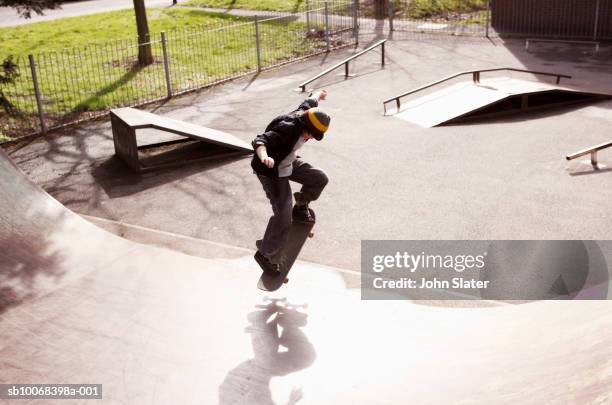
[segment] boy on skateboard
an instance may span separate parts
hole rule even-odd
[[[327,93],[324,89],[313,93],[294,112],[276,117],[266,128],[264,133],[257,136],[252,142],[255,152],[251,165],[261,184],[271,205],[273,214],[270,218],[261,243],[254,257],[265,273],[277,274],[281,272],[280,263],[274,263],[271,259],[283,247],[292,221],[311,223],[315,222],[314,213],[307,205],[317,199],[328,182],[326,174],[321,170],[302,160],[296,155],[296,151],[312,138],[320,142],[329,126],[331,117],[318,107],[319,102],[326,99]],[[301,190],[292,195],[289,180],[302,184]]]

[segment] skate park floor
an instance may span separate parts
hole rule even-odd
[[[587,170],[580,161],[566,163],[564,155],[609,139],[610,102],[432,129],[421,128],[382,114],[382,99],[463,70],[504,66],[553,71],[575,76],[566,85],[612,93],[611,49],[603,47],[598,56],[568,48],[525,53],[521,41],[436,37],[389,42],[387,67],[380,69],[379,54],[366,55],[351,67],[358,76],[346,80],[334,74],[313,84],[330,92],[322,106],[332,115],[331,129],[323,143],[308,143],[299,154],[326,170],[331,180],[320,200],[313,204],[318,222],[289,283],[275,294],[266,295],[255,289],[259,272],[250,256],[269,216],[269,206],[246,158],[133,174],[114,155],[109,120],[100,120],[7,148],[9,156],[33,182],[60,202],[56,204],[25,181],[25,177],[5,170],[7,190],[25,190],[22,197],[2,194],[6,207],[11,200],[25,239],[39,255],[23,271],[14,273],[13,301],[0,307],[0,383],[73,382],[85,377],[106,387],[104,403],[149,403],[290,404],[606,403],[611,400],[610,305],[606,302],[537,302],[520,305],[494,303],[473,307],[359,300],[360,240],[365,239],[610,239],[611,220],[606,211],[611,195],[612,172]],[[225,131],[249,142],[275,115],[296,107],[305,95],[293,91],[301,81],[353,53],[348,49],[170,100],[148,111]],[[602,152],[599,162],[610,167],[612,156]],[[31,202],[37,208],[20,213]]]
[[[84,382],[101,385],[102,399],[95,402],[107,404],[310,404],[324,405],[417,403],[422,404],[475,403],[524,404],[606,403],[610,401],[611,353],[608,331],[612,320],[607,301],[544,301],[515,305],[496,303],[465,308],[460,301],[437,306],[403,301],[360,301],[359,289],[349,289],[338,271],[305,262],[297,264],[290,283],[274,294],[257,291],[251,256],[246,254],[230,259],[205,259],[127,240],[99,228],[70,211],[33,184],[0,151],[0,203],[4,210],[0,230],[3,248],[0,252],[0,384],[63,384]],[[53,404],[67,401],[35,400],[26,403]],[[88,404],[88,399],[70,403]]]
[[[610,200],[612,176],[605,170],[581,175],[583,160],[565,162],[564,155],[609,140],[612,101],[453,126],[425,129],[381,113],[383,99],[460,71],[504,66],[570,74],[574,78],[561,84],[612,94],[612,54],[605,46],[597,56],[574,48],[546,48],[541,52],[523,52],[523,41],[479,38],[425,38],[388,41],[387,66],[381,70],[378,52],[363,55],[350,68],[356,76],[344,81],[342,69],[313,83],[311,88],[326,88],[330,96],[321,105],[332,117],[330,130],[323,142],[310,142],[299,152],[306,160],[324,169],[331,180],[319,201],[312,204],[317,214],[316,236],[303,249],[304,260],[358,271],[361,239],[605,239],[611,236],[612,219],[603,213]],[[263,232],[270,210],[259,183],[251,171],[248,158],[174,168],[140,175],[135,174],[114,157],[110,120],[103,119],[9,149],[10,156],[33,181],[74,212],[101,219],[110,228],[113,221],[159,231],[250,249]],[[276,115],[294,109],[306,95],[295,91],[300,82],[355,52],[350,48],[173,99],[148,111],[228,132],[248,142]],[[599,153],[601,164],[612,163],[611,151]],[[535,79],[522,74],[521,79]]]

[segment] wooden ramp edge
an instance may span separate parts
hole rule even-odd
[[[139,148],[136,137],[136,130],[149,128],[167,132],[187,138],[186,140],[196,140],[225,149],[224,153],[217,153],[213,155],[202,156],[201,158],[187,160],[190,162],[223,158],[236,155],[249,154],[253,152],[251,145],[235,136],[225,132],[158,115],[129,107],[110,110],[113,136],[116,154],[132,168],[138,171],[146,170],[153,167],[145,167],[139,157]],[[145,147],[149,149],[157,145],[168,145],[182,141],[175,141],[149,145]],[[171,164],[167,163],[162,166],[186,163],[177,161]],[[159,164],[155,168],[160,168]]]
[[[428,94],[408,102],[394,116],[398,118],[423,127],[432,127],[472,119],[514,114],[538,109],[551,108],[572,104],[598,101],[612,97],[611,95],[587,91],[546,83],[505,77],[486,80],[476,83],[471,81],[458,83]]]

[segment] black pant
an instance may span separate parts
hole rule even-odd
[[[258,175],[259,179],[272,207],[273,214],[269,220],[264,235],[260,251],[265,257],[270,257],[279,251],[285,242],[291,223],[293,201],[291,187],[289,181],[293,181],[302,184],[298,199],[300,204],[306,204],[318,198],[328,182],[328,177],[323,171],[297,158],[292,164],[292,174],[288,177],[274,178]]]

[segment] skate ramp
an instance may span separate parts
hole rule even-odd
[[[428,127],[472,121],[493,117],[544,109],[550,109],[572,104],[594,102],[610,98],[610,95],[583,91],[571,88],[549,83],[506,77],[483,79],[478,75],[473,80],[456,83],[417,98],[404,102],[395,112],[395,117],[423,127]],[[416,90],[385,101],[385,105],[402,97],[412,94],[433,86],[428,85]],[[462,72],[435,83],[436,85],[467,73],[472,74],[476,72]],[[494,71],[505,69],[494,69]]]
[[[233,260],[203,259],[127,241],[99,229],[69,211],[35,186],[0,151],[2,260],[0,268],[4,302],[0,316],[0,383],[94,383],[103,384],[103,403],[169,404],[387,404],[408,403],[431,404],[466,403],[526,404],[557,403],[609,403],[612,399],[612,331],[612,307],[607,301],[537,302],[520,305],[492,304],[488,307],[450,307],[439,301],[434,307],[403,301],[361,301],[359,291],[346,289],[340,270],[302,262],[295,265],[290,283],[274,294],[262,294],[256,287],[259,274],[249,254]]]
[[[58,202],[28,180],[17,168],[4,152],[0,150],[0,208],[2,212],[0,222],[0,312],[27,299],[36,298],[96,269],[104,269],[111,265],[119,257],[129,257],[129,253],[137,247],[105,232],[100,232],[98,228],[66,209]]]
[[[251,145],[228,133],[139,110],[129,107],[110,110],[115,152],[126,164],[136,171],[167,167],[181,164],[214,160],[220,160],[225,158],[249,154],[253,152]],[[137,136],[137,132],[146,129],[152,129],[170,136],[166,141],[160,142],[152,141],[151,134]]]

